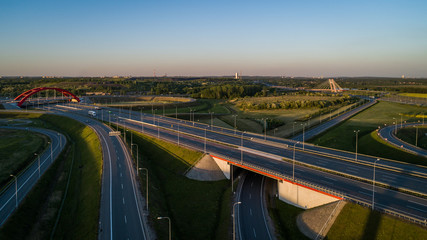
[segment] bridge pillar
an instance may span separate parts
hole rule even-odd
[[[224,175],[227,179],[230,179],[231,168],[231,164],[230,164],[226,161],[225,160],[218,157],[212,156],[211,154],[211,156],[214,160],[218,166],[222,171]]]
[[[303,185],[297,183],[291,182],[285,180],[283,181],[278,181],[278,191],[279,199],[287,203],[304,209],[308,209],[312,208],[340,200],[341,198]]]

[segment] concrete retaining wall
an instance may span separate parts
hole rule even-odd
[[[227,179],[230,179],[230,166],[227,162],[216,157],[212,156],[213,160],[215,161],[218,166],[222,171],[224,175]]]
[[[281,181],[283,182],[278,181],[278,185],[279,199],[285,202],[304,209],[308,209],[312,208],[340,200],[341,198],[307,187],[294,183],[286,181]]]

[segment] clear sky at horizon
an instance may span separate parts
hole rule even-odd
[[[0,76],[37,76],[45,75],[68,76],[108,76],[117,75],[152,76],[155,69],[157,75],[189,76],[208,75],[232,75],[236,72],[241,72],[245,75],[325,76],[356,76],[427,77],[427,1],[370,1],[366,0],[352,1],[318,1],[312,0],[290,1],[247,1],[219,0],[214,1],[160,0],[155,1],[105,0],[100,1],[86,0],[60,1],[31,0],[0,0]]]

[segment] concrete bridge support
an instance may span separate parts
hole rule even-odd
[[[287,203],[304,209],[308,209],[312,208],[340,200],[341,198],[303,185],[296,183],[284,180],[285,181],[278,181],[278,189],[279,199]]]

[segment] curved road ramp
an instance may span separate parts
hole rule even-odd
[[[16,210],[19,205],[41,177],[47,170],[53,162],[59,155],[66,144],[66,137],[59,133],[51,130],[26,127],[5,127],[3,128],[24,130],[36,132],[46,135],[50,138],[50,146],[26,168],[14,177],[12,181],[2,188],[0,194],[0,227],[5,222],[12,213]]]

